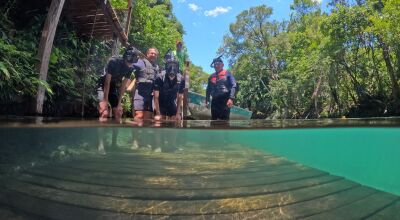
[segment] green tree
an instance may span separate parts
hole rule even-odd
[[[220,50],[228,57],[229,62],[232,66],[232,70],[240,85],[240,91],[238,95],[238,99],[240,106],[248,108],[255,112],[265,113],[265,111],[270,105],[270,100],[268,96],[270,80],[278,77],[278,71],[280,66],[276,56],[272,39],[275,36],[280,33],[280,27],[278,23],[273,21],[268,21],[272,13],[272,8],[262,5],[242,12],[236,17],[236,22],[230,25],[230,33],[224,36],[224,42]]]
[[[183,29],[181,24],[172,13],[172,7],[170,1],[156,1],[138,0],[134,1],[131,26],[129,37],[130,42],[144,52],[151,47],[157,47],[163,57],[169,48],[175,48],[175,44],[178,39],[182,39]]]

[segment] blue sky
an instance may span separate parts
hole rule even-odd
[[[241,12],[252,7],[264,4],[273,8],[273,12],[272,19],[280,21],[289,18],[291,12],[290,5],[293,1],[291,0],[172,0],[174,13],[182,24],[186,33],[184,37],[184,42],[187,48],[192,62],[196,65],[200,66],[208,73],[212,73],[214,70],[209,66],[213,58],[217,56],[216,52],[221,45],[224,35],[229,32],[229,25],[236,21],[236,16]]]

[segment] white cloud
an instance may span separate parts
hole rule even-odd
[[[186,2],[186,0],[178,0],[178,3],[182,3]]]
[[[313,0],[311,1],[316,2],[320,4],[322,3],[322,0]]]
[[[207,16],[217,17],[218,15],[223,14],[228,12],[233,8],[229,7],[225,7],[227,8],[221,7],[216,7],[216,8],[212,10],[208,10],[204,12],[204,15]]]
[[[193,3],[189,3],[191,4],[188,4],[189,8],[193,11],[195,12],[196,11],[202,8],[199,7],[199,6]]]

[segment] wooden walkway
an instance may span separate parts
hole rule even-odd
[[[400,200],[398,196],[376,190],[328,173],[307,167],[283,158],[253,150],[237,147],[226,151],[209,149],[187,148],[171,153],[158,153],[147,151],[139,151],[132,153],[109,153],[105,156],[97,155],[89,155],[70,161],[48,165],[25,171],[13,176],[2,177],[0,181],[0,219],[179,219],[342,219],[400,219]]]

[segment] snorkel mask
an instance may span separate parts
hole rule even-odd
[[[213,59],[212,63],[210,65],[211,68],[214,68],[216,62],[217,63],[223,63],[222,58],[221,60],[222,55],[218,56],[218,57]]]
[[[174,61],[169,61],[166,65],[166,74],[171,78],[177,77],[176,76],[179,71],[179,66],[178,62]]]
[[[171,78],[174,78],[180,70],[179,69],[179,63],[177,59],[175,57],[170,48],[165,55],[164,57],[165,65],[166,74]]]
[[[131,47],[128,47],[125,51],[123,55],[123,58],[126,62],[131,63],[136,63],[138,60],[138,52],[135,48]]]

